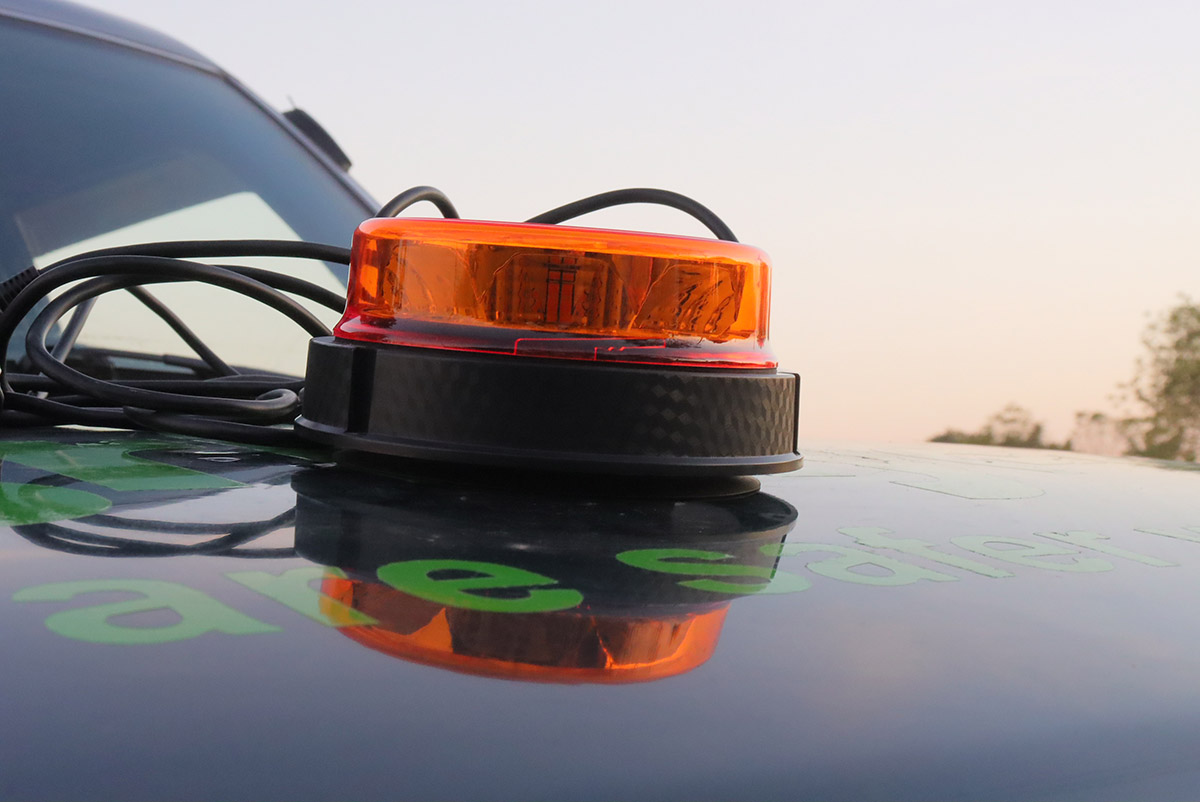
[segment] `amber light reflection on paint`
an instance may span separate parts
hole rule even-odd
[[[572,227],[435,219],[387,218],[364,221],[355,233],[346,312],[335,331],[340,337],[401,345],[536,356],[666,364],[684,362],[710,367],[769,368],[777,366],[768,344],[770,267],[766,255],[754,247],[724,241]]]
[[[578,611],[514,614],[452,608],[408,595],[387,586],[329,575],[322,581],[323,611],[336,617],[339,603],[368,615],[380,623],[376,626],[341,627],[339,631],[362,645],[397,658],[469,674],[534,682],[616,684],[656,680],[686,672],[705,662],[715,650],[728,605],[695,613],[640,617],[596,615]]]

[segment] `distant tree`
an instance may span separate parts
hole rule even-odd
[[[1035,420],[1031,412],[1023,407],[1011,403],[990,417],[979,432],[970,433],[952,429],[930,438],[931,442],[957,443],[983,445],[1070,450],[1071,443],[1057,444],[1043,442],[1043,425]]]
[[[1128,435],[1130,454],[1167,459],[1195,461],[1200,453],[1200,306],[1184,295],[1179,303],[1147,328],[1142,340],[1147,352],[1138,363],[1135,378],[1124,387],[1128,397],[1139,407],[1139,413],[1121,420],[1119,424]]]
[[[932,442],[942,442],[1076,450],[1092,453],[1123,454],[1194,462],[1200,459],[1200,304],[1182,295],[1179,302],[1147,327],[1142,339],[1146,354],[1138,361],[1133,380],[1121,386],[1120,398],[1131,411],[1123,416],[1094,412],[1078,412],[1070,440],[1063,444],[1043,443],[1043,429],[1028,410],[1012,403],[990,417],[979,432],[965,432],[951,429],[932,438]]]

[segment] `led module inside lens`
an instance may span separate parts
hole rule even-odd
[[[521,355],[624,362],[690,363],[712,367],[773,368],[777,363],[768,346],[769,264],[766,255],[756,248],[732,242],[641,233],[543,225],[446,220],[445,219],[369,219],[355,233],[347,310],[336,330],[338,337],[399,345]]]

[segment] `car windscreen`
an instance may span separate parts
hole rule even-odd
[[[0,17],[0,278],[86,250],[154,240],[216,238],[302,239],[344,246],[370,209],[269,115],[217,73],[103,41]],[[202,316],[215,306],[223,311],[215,326],[252,317],[259,312],[208,298],[206,289],[175,287],[162,291]],[[128,323],[129,308],[104,300],[88,327],[102,332],[106,316],[127,330],[107,347],[163,351]],[[270,264],[334,288],[345,279],[328,265]],[[273,367],[295,372],[294,366],[274,364],[274,346],[267,344],[260,362],[269,357]]]

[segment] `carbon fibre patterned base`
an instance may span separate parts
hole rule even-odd
[[[386,346],[322,337],[311,341],[302,416],[296,422],[297,430],[314,440],[338,448],[444,461],[611,473],[659,475],[741,475],[792,471],[802,464],[796,449],[798,376],[770,371],[667,369],[657,366],[627,366]]]

